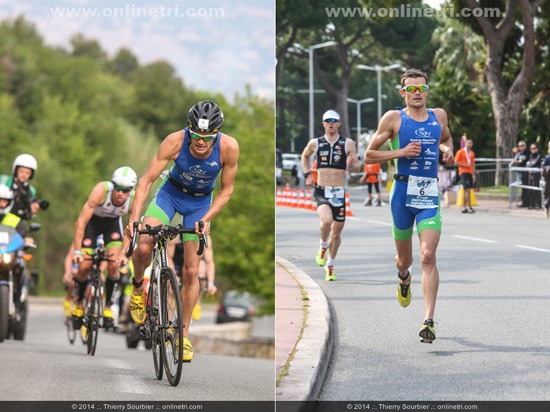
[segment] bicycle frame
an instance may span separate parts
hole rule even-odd
[[[183,350],[183,332],[184,326],[182,316],[182,305],[179,286],[173,270],[168,264],[166,245],[167,241],[176,237],[181,233],[195,233],[195,229],[160,225],[155,227],[147,225],[145,230],[138,230],[139,223],[134,221],[132,240],[126,256],[130,258],[135,247],[138,235],[148,235],[155,239],[149,288],[148,293],[146,310],[148,318],[144,326],[142,336],[146,339],[149,334],[154,355],[155,369],[157,379],[162,379],[162,367],[164,366],[168,380],[172,386],[177,386],[181,377]],[[199,237],[200,244],[198,254],[202,254],[207,243],[205,235],[200,232]],[[172,320],[169,310],[174,314],[173,309],[175,309],[176,318]],[[201,231],[204,226],[204,222],[199,222],[199,227]],[[160,355],[156,352],[160,347]],[[176,365],[176,370],[171,370]],[[160,336],[160,342],[156,341]],[[170,350],[166,347],[170,344]],[[153,320],[149,317],[153,315]],[[178,336],[174,336],[175,331]]]

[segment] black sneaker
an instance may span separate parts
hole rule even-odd
[[[468,209],[465,209],[461,212],[464,214],[469,213]]]

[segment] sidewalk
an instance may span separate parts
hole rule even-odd
[[[330,326],[330,314],[327,300],[319,285],[306,274],[290,262],[276,255],[275,291],[276,295],[276,372],[277,381],[276,399],[280,401],[303,401],[316,399],[329,362],[332,346],[332,338]]]

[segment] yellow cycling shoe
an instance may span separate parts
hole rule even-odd
[[[71,301],[69,300],[65,300],[64,303],[64,313],[66,317],[70,317],[71,315]]]
[[[132,294],[130,298],[130,312],[132,318],[136,324],[141,325],[145,322],[146,317],[145,306],[145,294],[142,290],[141,294]]]
[[[191,343],[187,337],[184,337],[183,348],[183,362],[191,362],[194,356],[192,344]]]
[[[73,309],[72,314],[73,327],[77,330],[81,328],[83,322],[84,310],[82,307],[75,306]]]
[[[398,271],[398,276],[402,281],[409,279],[409,284],[403,284],[399,281],[396,293],[397,299],[399,303],[402,307],[407,307],[410,303],[411,299],[411,295],[410,284],[413,282],[410,278],[410,272],[407,272],[407,276],[403,277],[402,278]]]
[[[81,328],[81,335],[83,343],[87,343],[88,337],[88,333],[86,325],[83,324]]]
[[[201,316],[201,306],[198,302],[193,309],[192,314],[192,319],[195,320],[200,320]]]
[[[106,307],[103,311],[103,327],[106,329],[113,328],[114,326],[114,317],[113,313],[111,309]]]

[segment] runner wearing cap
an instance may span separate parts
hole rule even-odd
[[[357,156],[355,143],[350,139],[339,135],[340,117],[336,111],[329,110],[323,114],[323,126],[326,132],[323,136],[310,140],[302,154],[302,165],[307,184],[315,186],[313,200],[317,206],[317,211],[321,221],[320,226],[320,246],[316,258],[316,263],[320,266],[325,266],[325,281],[332,281],[336,279],[334,266],[336,257],[341,241],[341,233],[344,227],[346,214],[345,205],[345,183],[346,171],[358,172],[361,168]],[[311,175],[310,158],[314,153],[317,166],[317,182],[315,183]]]

